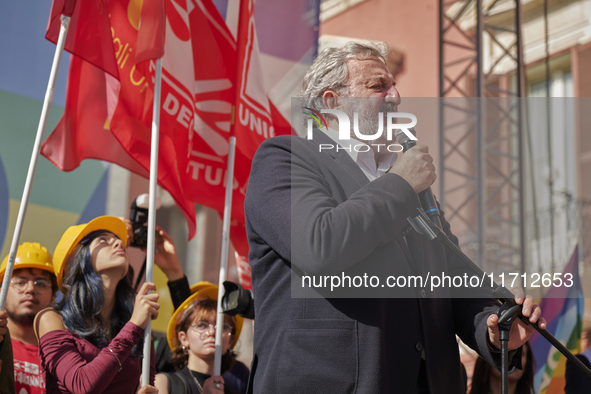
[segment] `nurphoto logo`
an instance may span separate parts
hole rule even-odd
[[[377,147],[378,153],[382,148],[391,152],[403,152],[403,146],[396,142],[396,136],[403,133],[402,139],[418,140],[410,129],[416,125],[417,121],[416,116],[410,113],[398,112],[387,112],[385,116],[383,112],[377,113],[377,119],[373,119],[369,121],[365,121],[364,130],[360,130],[360,115],[357,111],[353,113],[353,127],[351,127],[351,122],[348,115],[344,111],[333,109],[324,109],[316,110],[306,107],[302,107],[304,114],[310,116],[307,120],[307,139],[313,139],[314,121],[320,130],[329,131],[328,124],[323,114],[333,115],[338,122],[338,138],[340,143],[352,140],[362,141],[358,144],[352,144],[348,147],[330,144],[320,144],[320,151],[330,149],[342,149],[349,150],[353,149],[357,152],[365,152],[373,147]],[[397,123],[402,119],[409,119],[410,123]],[[373,133],[368,134],[368,129],[372,129],[377,130]],[[369,143],[373,141],[385,142],[383,143]],[[361,120],[362,125],[365,120]],[[396,130],[401,130],[397,134]]]

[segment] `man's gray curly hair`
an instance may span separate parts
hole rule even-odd
[[[375,43],[351,41],[342,47],[330,47],[323,50],[314,61],[308,70],[303,80],[300,96],[308,98],[307,105],[313,108],[320,108],[322,100],[317,100],[328,90],[347,96],[349,79],[347,64],[348,60],[354,59],[363,60],[371,57],[375,57],[387,64],[387,54],[390,48],[386,43]]]

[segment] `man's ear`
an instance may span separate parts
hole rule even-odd
[[[330,90],[323,93],[323,103],[325,108],[330,109],[334,109],[338,107],[339,105],[338,99],[339,95],[335,92]]]

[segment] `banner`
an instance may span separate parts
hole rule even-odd
[[[211,0],[165,0],[166,20],[157,19],[159,4],[152,4],[150,11],[135,0],[107,0],[99,3],[108,10],[109,33],[113,51],[111,60],[104,57],[92,63],[103,70],[104,96],[105,104],[97,105],[106,116],[100,123],[105,132],[93,138],[104,137],[104,142],[115,139],[126,153],[100,157],[81,148],[74,152],[72,162],[87,157],[115,162],[131,158],[139,164],[133,171],[141,174],[149,169],[151,125],[155,61],[144,61],[163,52],[159,47],[164,36],[160,131],[159,184],[170,192],[189,222],[190,238],[196,233],[193,202],[210,207],[222,214],[230,133],[236,133],[237,147],[233,184],[231,240],[239,255],[247,256],[248,248],[244,226],[244,198],[248,182],[252,157],[258,146],[264,139],[291,132],[289,124],[269,99],[264,83],[254,19],[253,0],[241,1],[240,24],[237,41]],[[64,146],[66,138],[89,141],[79,125],[71,122],[69,137],[51,135],[45,145],[42,153],[59,166],[73,153]],[[87,90],[89,84],[100,85],[100,75],[81,67],[89,72],[77,78],[78,87],[73,81],[68,87],[68,97],[74,100],[78,92]],[[97,39],[102,43],[106,38],[104,26],[95,21]],[[92,26],[75,21],[76,5],[72,14],[73,26]],[[70,4],[57,1],[63,9],[69,10]],[[53,11],[49,25],[54,26],[56,17]],[[76,116],[66,112],[63,122]],[[129,170],[132,165],[120,164]],[[96,18],[104,15],[97,11]],[[159,27],[164,26],[164,35]],[[78,111],[88,111],[80,107]]]
[[[153,96],[153,81],[148,82],[150,69],[155,65],[153,61],[135,65],[135,49],[138,38],[141,11],[136,1],[122,0],[110,0],[99,3],[104,5],[109,16],[109,28],[105,29],[100,24],[80,21],[75,18],[102,17],[102,13],[94,14],[72,14],[71,26],[101,26],[92,32],[86,31],[86,35],[91,35],[97,40],[110,43],[113,58],[94,63],[99,69],[81,59],[72,58],[73,73],[69,75],[65,112],[58,126],[44,144],[41,152],[59,168],[68,171],[76,168],[82,159],[91,158],[112,162],[148,178],[149,171],[151,124]],[[184,174],[183,160],[187,155],[187,132],[179,134],[172,130],[162,129],[168,125],[165,118],[161,123],[158,180],[159,184],[169,192],[187,219],[190,239],[194,236],[196,229],[194,203],[186,198],[181,184]],[[83,54],[73,51],[81,46],[72,45],[73,54],[85,59],[87,48],[82,46]],[[115,64],[117,68],[107,74],[106,65]],[[52,12],[48,30],[49,37],[54,16]],[[161,53],[161,49],[154,48],[153,54]]]
[[[110,26],[108,9],[106,0],[79,1],[75,0],[53,0],[51,11],[46,32],[46,39],[56,44],[58,39],[61,24],[60,19],[62,14],[70,17],[69,28],[65,43],[65,50],[79,57],[103,70],[116,78],[118,77],[118,69],[114,55],[114,51],[110,34]]]
[[[543,315],[547,321],[547,331],[554,336],[569,350],[574,353],[578,353],[582,329],[582,324],[584,309],[584,300],[579,275],[578,265],[579,261],[579,249],[577,245],[568,264],[564,269],[562,277],[568,273],[572,274],[574,283],[572,287],[551,288],[540,304]],[[534,379],[534,383],[537,393],[553,394],[564,393],[565,379],[566,358],[536,331],[531,337],[530,341],[537,368]]]

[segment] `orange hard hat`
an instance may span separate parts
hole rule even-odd
[[[14,263],[14,270],[18,269],[33,268],[44,270],[54,274],[54,270],[51,255],[45,247],[38,243],[34,242],[24,242],[18,247]],[[0,281],[2,280],[7,266],[9,256],[7,255],[3,260],[0,269]]]
[[[65,268],[69,260],[77,249],[77,246],[81,240],[93,231],[101,230],[105,230],[113,233],[123,241],[124,247],[127,247],[127,228],[124,222],[119,218],[112,216],[100,216],[87,223],[69,227],[65,232],[58,243],[54,252],[53,264],[58,286],[61,287]]]
[[[174,313],[168,325],[167,332],[167,341],[172,351],[178,347],[178,340],[176,330],[176,325],[186,310],[190,308],[195,302],[205,299],[209,299],[217,301],[218,297],[218,286],[206,281],[201,281],[191,286],[192,295],[185,300]],[[230,348],[234,348],[239,338],[244,321],[243,317],[236,315],[235,318],[235,331],[234,340]]]

